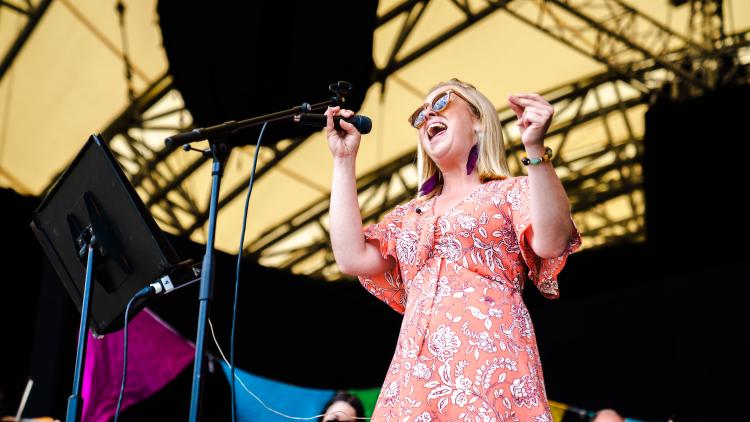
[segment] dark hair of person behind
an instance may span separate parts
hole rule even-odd
[[[364,417],[364,408],[361,402],[358,397],[345,391],[338,391],[325,405],[322,412],[324,415],[329,408],[329,407],[335,403],[341,401],[345,402],[352,406],[355,410],[356,417]],[[323,421],[324,417],[325,416],[321,416],[318,421]]]

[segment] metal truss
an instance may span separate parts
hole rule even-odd
[[[407,0],[378,17],[378,26],[400,25],[386,60],[376,67],[372,81],[384,85],[390,76],[478,21],[501,9],[608,67],[608,72],[545,92],[557,111],[555,123],[548,135],[548,142],[556,152],[555,164],[568,192],[576,222],[588,247],[644,239],[644,210],[640,161],[643,153],[641,126],[643,112],[656,95],[689,96],[729,83],[747,83],[747,67],[737,59],[737,51],[750,45],[748,33],[727,36],[717,30],[709,8],[697,9],[691,17],[702,30],[699,37],[683,37],[618,0],[530,0],[484,1],[448,0],[461,18],[450,28],[443,28],[426,42],[415,45],[409,41],[419,23],[424,23],[429,0]],[[162,141],[166,135],[191,128],[191,119],[168,75],[163,76],[146,91],[103,131],[130,179],[162,227],[177,234],[191,235],[202,228],[208,215],[204,197],[197,201],[191,192],[191,175],[208,164],[201,154],[164,149]],[[334,264],[328,241],[328,199],[327,195],[253,240],[247,253],[257,258],[262,264],[330,279],[342,277]],[[413,151],[357,180],[364,221],[373,222],[398,203],[404,202],[417,190]],[[292,141],[269,148],[256,177],[261,177],[301,143]],[[514,174],[520,174],[519,141],[506,134],[509,161]],[[246,187],[247,179],[226,190],[220,200],[220,208],[234,200]],[[515,120],[512,111],[498,110],[504,126]],[[614,134],[627,134],[619,140]]]
[[[177,169],[169,160],[175,150],[165,149],[163,142],[150,140],[164,132],[171,133],[186,130],[191,127],[192,118],[187,113],[178,92],[174,89],[171,75],[163,75],[130,104],[122,113],[101,132],[128,177],[156,219],[162,226],[174,232],[180,232],[184,227],[185,215],[194,215],[200,211],[196,202],[181,183],[206,160],[202,155]]]
[[[681,95],[699,95],[728,81],[719,77],[725,57],[717,54],[717,50],[729,45],[722,31],[722,20],[714,1],[694,0],[691,4],[691,37],[683,36],[620,0],[487,0],[483,2],[471,2],[467,0],[450,0],[461,17],[460,21],[407,51],[403,50],[405,45],[419,23],[425,20],[425,12],[431,0],[407,0],[382,15],[378,21],[378,27],[401,17],[401,26],[383,66],[378,66],[373,77],[374,82],[384,83],[389,76],[496,11],[503,10],[523,22],[537,29],[579,52],[598,61],[642,92],[648,93],[675,79],[691,87],[690,91],[680,91]],[[652,68],[654,72],[642,72],[646,68]]]
[[[373,81],[383,84],[390,75],[428,53],[445,42],[496,11],[506,7],[513,0],[500,0],[483,2],[480,8],[472,8],[467,0],[450,0],[462,17],[459,22],[448,28],[441,28],[440,32],[427,41],[405,52],[404,47],[417,25],[424,20],[424,13],[431,2],[430,0],[406,0],[378,17],[377,28],[388,24],[400,18],[402,20],[400,29],[394,41],[384,65],[376,67],[373,77]]]
[[[191,195],[189,187],[191,176],[210,161],[208,156],[199,152],[165,148],[163,141],[166,135],[192,129],[192,119],[185,107],[180,95],[174,88],[171,76],[167,74],[157,80],[109,125],[102,133],[136,190],[161,226],[175,234],[188,236],[202,228],[208,217],[208,204],[197,200]],[[265,148],[266,152],[256,172],[256,180],[260,179],[277,163],[302,144],[299,139],[289,142],[282,142]],[[245,191],[249,180],[249,176],[228,189],[224,189],[219,201],[219,210]]]
[[[17,34],[15,39],[3,56],[2,62],[0,62],[0,81],[8,70],[44,14],[52,0],[43,0],[39,1],[35,4],[30,0],[24,0],[24,2],[8,0],[0,0],[0,13],[4,10],[8,10],[25,18],[26,22]]]
[[[663,70],[685,82],[702,89],[710,89],[710,85],[690,68],[685,68],[683,61],[692,58],[704,58],[708,56],[708,50],[691,39],[684,37],[620,0],[529,0],[515,2],[507,9],[510,14],[574,49],[600,62],[644,93],[660,86],[664,81]],[[642,66],[651,67],[656,63],[659,73],[638,72]]]

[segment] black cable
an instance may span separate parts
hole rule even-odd
[[[238,297],[238,292],[240,276],[241,260],[244,248],[244,241],[250,196],[251,196],[256,170],[257,160],[262,138],[268,122],[265,122],[262,127],[257,140],[252,168],[246,196],[242,221],[241,235],[237,257],[236,270],[235,286],[230,339],[230,374],[231,390],[232,422],[236,422],[236,403],[235,380],[235,366],[234,361],[235,339],[235,333]]]
[[[127,368],[128,348],[128,322],[130,309],[135,300],[148,296],[149,296],[155,292],[151,286],[147,286],[135,294],[129,301],[126,307],[124,319],[124,334],[123,347],[124,351],[123,366],[123,370],[121,383],[116,410],[114,418],[114,422],[117,422],[119,415],[126,385]]]

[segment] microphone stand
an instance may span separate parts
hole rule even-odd
[[[208,317],[213,296],[215,237],[220,186],[225,164],[231,151],[231,146],[227,141],[227,135],[243,129],[269,122],[289,119],[296,115],[327,107],[327,106],[344,104],[345,96],[351,92],[351,84],[344,81],[329,85],[329,90],[337,95],[327,100],[313,105],[306,103],[290,109],[239,121],[231,121],[205,128],[199,128],[172,136],[165,139],[167,147],[173,148],[208,139],[211,148],[203,153],[212,156],[212,183],[209,206],[208,233],[199,290],[199,311],[192,387],[189,417],[189,422],[198,422],[200,418],[203,384],[204,366],[206,359],[206,347],[205,340]]]

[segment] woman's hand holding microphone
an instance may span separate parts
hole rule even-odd
[[[354,116],[354,112],[349,110],[338,107],[329,107],[324,114],[327,116],[326,137],[327,136],[329,148],[335,160],[345,158],[356,158],[361,138],[361,135],[354,125],[342,119],[338,122],[342,130],[337,130],[334,126],[333,118],[337,116],[344,118],[349,118]]]

